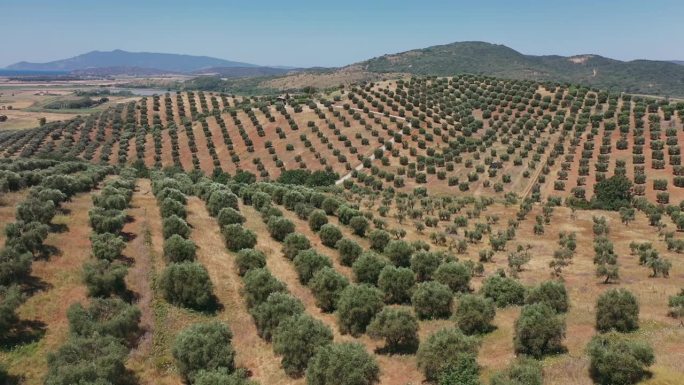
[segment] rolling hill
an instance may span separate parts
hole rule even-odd
[[[541,81],[554,81],[585,84],[614,91],[677,96],[684,96],[684,67],[672,62],[646,60],[622,61],[589,54],[566,57],[557,55],[545,56],[526,55],[508,47],[484,42],[458,42],[450,44],[441,45],[373,58],[357,64],[369,72],[392,73],[400,72],[418,75],[447,76],[464,73],[478,74],[508,78]]]
[[[145,68],[171,72],[191,72],[213,67],[258,67],[257,65],[203,56],[198,56],[162,53],[138,52],[129,52],[120,50],[112,51],[94,51],[66,59],[42,63],[19,62],[7,67],[7,69],[16,70],[66,71],[83,70],[97,68],[125,67],[134,68]]]

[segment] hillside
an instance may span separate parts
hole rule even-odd
[[[346,87],[333,93],[291,94],[284,99],[197,91],[173,92],[127,100],[108,109],[24,131],[0,131],[0,223],[9,224],[0,234],[2,279],[16,289],[0,292],[0,305],[7,320],[5,343],[0,338],[0,374],[27,385],[76,383],[68,375],[79,368],[108,364],[116,370],[101,370],[102,383],[120,384],[124,367],[139,384],[179,385],[185,382],[188,352],[212,359],[227,350],[231,366],[258,384],[300,385],[312,383],[329,350],[341,374],[350,378],[361,362],[374,379],[361,385],[437,384],[432,367],[458,360],[461,350],[470,356],[471,378],[485,385],[519,371],[534,379],[520,384],[571,385],[601,384],[589,369],[607,355],[618,356],[598,369],[606,376],[628,363],[635,373],[630,384],[651,385],[680,384],[684,348],[684,258],[684,169],[680,145],[684,142],[684,103],[529,81],[460,74],[456,77],[395,79]],[[353,342],[351,355],[335,353],[344,342]],[[630,349],[652,358],[636,362]],[[289,358],[314,350],[301,361]],[[210,365],[198,359],[198,369]]]
[[[419,75],[449,76],[464,73],[480,74],[515,79],[542,81],[555,81],[585,84],[614,91],[677,96],[684,96],[684,67],[671,62],[642,60],[625,62],[596,55],[581,55],[569,57],[559,56],[540,56],[526,55],[505,46],[481,42],[458,42],[378,57],[359,63],[365,69],[371,72],[402,72]]]
[[[112,51],[94,51],[66,59],[42,63],[21,62],[8,66],[7,69],[20,70],[63,71],[70,71],[97,68],[121,67],[142,68],[150,68],[158,70],[174,72],[191,72],[212,67],[257,67],[256,65],[204,56],[198,56],[162,53],[138,52],[129,52],[120,50]]]

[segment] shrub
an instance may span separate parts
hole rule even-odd
[[[177,234],[173,234],[164,241],[164,254],[167,260],[172,263],[176,263],[188,261],[194,261],[196,257],[196,244],[191,240],[185,239]]]
[[[490,385],[543,385],[543,375],[541,362],[530,358],[518,358],[508,368],[493,375],[491,379]]]
[[[125,248],[126,244],[122,237],[118,235],[110,233],[104,233],[100,234],[94,233],[90,236],[92,251],[93,255],[98,259],[105,259],[111,261],[120,257],[122,252]]]
[[[339,273],[334,268],[328,267],[323,267],[314,274],[308,285],[312,292],[316,300],[316,305],[322,310],[326,312],[334,311],[342,291],[350,284],[346,277]]]
[[[494,329],[490,322],[494,319],[495,313],[495,307],[492,300],[479,295],[463,295],[460,298],[453,317],[459,328],[466,334],[470,335],[475,334],[486,333]]]
[[[326,224],[321,227],[319,232],[319,236],[321,240],[324,245],[332,248],[335,247],[336,243],[343,237],[342,232],[335,226],[331,224]]]
[[[594,187],[594,195],[592,199],[592,206],[597,209],[614,210],[618,210],[622,207],[627,207],[630,205],[632,193],[631,194],[632,183],[628,178],[622,175],[615,175],[597,183]]]
[[[203,265],[194,262],[170,263],[160,276],[159,285],[165,299],[171,303],[181,306],[197,310],[208,310],[213,304],[213,287],[207,271]]]
[[[625,289],[610,289],[600,295],[597,302],[596,313],[596,329],[601,332],[606,332],[611,330],[615,330],[619,332],[629,332],[638,329],[639,325],[639,305],[635,296],[629,291]]]
[[[306,372],[307,382],[308,385],[371,385],[379,382],[379,368],[377,363],[373,356],[367,353],[362,345],[357,343],[341,343],[339,344],[330,344],[319,349],[310,361]]]
[[[350,334],[355,337],[365,332],[366,328],[373,318],[383,307],[382,292],[376,288],[368,285],[348,285],[342,292],[338,301],[337,308],[337,313],[338,323],[340,330],[343,334]]]
[[[243,280],[244,282],[243,294],[248,307],[251,308],[267,300],[267,299],[272,293],[281,292],[285,292],[286,288],[285,284],[281,282],[271,275],[271,274],[266,268],[250,269],[244,276]]]
[[[515,323],[514,348],[516,353],[530,355],[536,358],[540,358],[545,355],[559,352],[563,350],[562,341],[565,335],[565,320],[554,311],[550,306],[545,303],[537,303],[530,305],[526,305]]]
[[[123,212],[119,210],[106,210],[96,207],[89,211],[89,222],[94,232],[99,233],[109,233],[118,234],[123,228],[125,220],[125,216]]]
[[[282,251],[285,256],[290,260],[294,259],[299,252],[305,250],[310,249],[311,245],[308,239],[304,234],[298,233],[289,233],[284,239]]]
[[[385,339],[385,350],[392,352],[404,352],[413,351],[418,345],[419,341],[417,333],[418,329],[418,322],[415,316],[409,310],[401,308],[384,307],[375,317],[368,326],[367,330],[370,337],[374,339]]]
[[[389,265],[383,268],[378,278],[378,288],[384,292],[384,298],[386,303],[395,303],[399,304],[408,302],[411,298],[412,290],[415,283],[415,279],[413,271],[408,268]]]
[[[412,304],[418,317],[422,319],[444,318],[451,315],[451,307],[453,299],[453,295],[451,291],[447,286],[437,282],[430,281],[417,284],[411,299]]]
[[[273,348],[276,354],[282,355],[282,366],[286,373],[291,376],[299,376],[306,370],[307,366],[317,350],[322,348],[332,343],[333,339],[333,334],[329,327],[322,322],[305,313],[300,313],[281,322],[275,330],[273,340]]]
[[[217,218],[218,224],[222,227],[232,224],[240,224],[244,223],[246,219],[240,212],[233,208],[229,207],[225,207],[220,210]]]
[[[231,374],[228,370],[222,369],[217,370],[200,370],[195,375],[193,385],[257,385],[259,384],[246,378],[246,373],[236,372]]]
[[[457,356],[455,362],[442,369],[439,374],[438,383],[440,385],[480,385],[479,376],[479,367],[476,356],[473,354],[462,354]]]
[[[14,286],[7,288],[0,285],[0,339],[3,339],[8,336],[10,330],[20,321],[16,311],[23,302],[24,299],[18,286]]]
[[[542,303],[549,305],[552,309],[558,313],[563,313],[567,312],[569,305],[569,300],[565,286],[562,282],[554,281],[547,281],[529,290],[526,296],[525,301],[526,304]]]
[[[335,244],[335,248],[339,251],[340,259],[340,263],[345,266],[352,266],[355,261],[356,261],[363,251],[363,248],[356,242],[352,240],[347,238],[342,238]]]
[[[446,328],[437,331],[429,336],[420,346],[417,353],[417,363],[418,367],[424,374],[428,381],[436,381],[441,373],[446,369],[458,365],[460,358],[464,355],[477,355],[478,343],[475,337],[466,336],[461,331],[456,328]]]
[[[238,224],[231,225],[223,226],[222,232],[227,248],[232,251],[236,252],[243,249],[253,248],[256,244],[256,234],[250,230],[245,228]]]
[[[15,247],[5,247],[0,249],[0,285],[5,285],[22,280],[28,277],[31,271],[31,266],[33,259],[33,255],[29,252],[20,252]]]
[[[230,192],[226,190],[217,190],[212,193],[207,201],[206,207],[211,215],[215,217],[219,215],[221,209],[228,207],[239,211],[238,201],[238,197]]]
[[[383,252],[386,247],[390,241],[390,235],[387,231],[376,229],[369,233],[370,245],[371,249],[378,252]]]
[[[353,216],[349,222],[349,225],[352,229],[355,234],[362,237],[364,236],[369,226],[368,220],[362,216]]]
[[[525,289],[521,283],[514,279],[497,275],[493,275],[486,278],[484,281],[480,292],[487,298],[491,298],[498,307],[505,307],[511,305],[520,305],[524,303]]]
[[[56,208],[54,202],[48,200],[46,201],[42,201],[36,198],[30,197],[18,205],[17,204],[16,218],[18,221],[29,222],[38,222],[48,224],[52,219],[56,212]]]
[[[434,280],[447,286],[454,292],[468,292],[470,289],[470,281],[472,277],[472,272],[470,267],[463,263],[457,262],[448,262],[440,265],[434,273]]]
[[[268,296],[267,300],[252,308],[251,313],[256,325],[259,336],[268,341],[270,341],[278,325],[290,317],[304,313],[304,306],[300,300],[287,293],[281,292],[274,292]]]
[[[175,215],[171,216],[163,219],[163,235],[166,240],[173,235],[178,235],[184,238],[188,238],[190,233],[190,229],[186,222],[181,218]]]
[[[443,259],[441,255],[437,253],[433,253],[425,251],[416,252],[411,258],[410,263],[411,268],[416,274],[416,278],[419,282],[431,280],[435,271],[440,265]],[[389,248],[391,244],[387,246]]]
[[[76,303],[70,306],[67,313],[71,333],[77,335],[84,337],[97,336],[111,336],[131,343],[138,335],[140,331],[139,324],[141,313],[140,309],[117,298],[105,299],[96,298],[91,300],[87,308],[80,303]]]
[[[313,248],[299,252],[293,261],[296,272],[297,271],[300,282],[304,284],[308,283],[317,271],[325,267],[332,267],[332,263],[329,257],[318,253]]]
[[[647,367],[653,364],[655,360],[652,348],[646,342],[633,341],[624,336],[617,333],[610,333],[594,336],[586,348],[590,359],[590,375],[595,383],[602,385],[624,384],[625,385],[634,384],[642,380],[647,374]]]
[[[126,291],[125,277],[127,273],[127,267],[119,262],[111,262],[106,260],[87,261],[84,265],[83,272],[83,280],[87,287],[89,296],[94,297],[108,297],[114,294],[122,294]]]
[[[328,219],[325,211],[318,209],[320,210],[315,210],[310,213],[308,222],[309,226],[312,231],[317,232],[321,229],[321,227],[328,223]]]
[[[411,256],[414,250],[412,246],[408,242],[401,240],[390,240],[386,245],[383,249],[384,249],[384,253],[387,257],[395,266],[402,267],[407,267],[411,265]]]
[[[378,279],[381,271],[388,263],[384,258],[372,252],[368,252],[363,254],[353,263],[352,268],[357,283],[361,283],[373,285],[377,285]]]
[[[226,325],[218,321],[193,324],[180,332],[175,339],[172,349],[172,353],[181,374],[191,382],[200,370],[209,370],[224,369],[231,373],[234,369],[234,363],[235,351],[231,345],[232,333]]]
[[[165,198],[160,205],[161,217],[166,218],[175,215],[179,217],[184,219],[187,217],[187,213],[184,204],[175,200],[170,198]],[[124,207],[119,209],[122,209],[126,207],[126,204]]]
[[[128,354],[128,350],[116,337],[105,336],[79,337],[68,338],[54,353],[49,353],[47,357],[48,371],[45,380],[45,385],[60,385],[83,384],[89,383],[94,384],[100,384],[123,385],[128,384],[124,362]]]
[[[266,266],[266,256],[260,251],[253,249],[243,249],[238,252],[235,261],[236,267],[240,276],[244,276],[249,270],[255,269],[262,268]]]

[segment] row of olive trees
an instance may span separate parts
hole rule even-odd
[[[91,298],[88,305],[77,303],[70,306],[67,312],[70,333],[68,339],[55,351],[48,355],[48,372],[45,380],[46,384],[79,383],[85,381],[105,382],[113,384],[127,384],[131,377],[124,365],[129,351],[134,345],[140,334],[139,324],[141,312],[138,307],[127,302],[131,299],[127,294],[124,278],[126,274],[126,265],[121,262],[122,252],[126,244],[121,236],[125,215],[124,210],[129,206],[135,184],[135,170],[127,169],[121,171],[119,178],[107,182],[99,194],[92,196],[95,207],[89,213],[90,224],[93,230],[91,237],[92,254],[96,260],[84,263],[83,278]]]

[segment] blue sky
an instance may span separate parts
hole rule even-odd
[[[384,54],[457,41],[478,40],[504,44],[526,54],[557,54],[566,55],[593,53],[624,60],[640,58],[684,60],[684,1],[680,0],[564,0],[507,0],[444,1],[328,0],[234,1],[120,0],[116,1],[82,0],[0,0],[0,67],[19,61],[46,61],[64,58],[93,50],[123,49],[133,51],[164,52],[204,55],[265,65],[314,66],[338,66]]]

